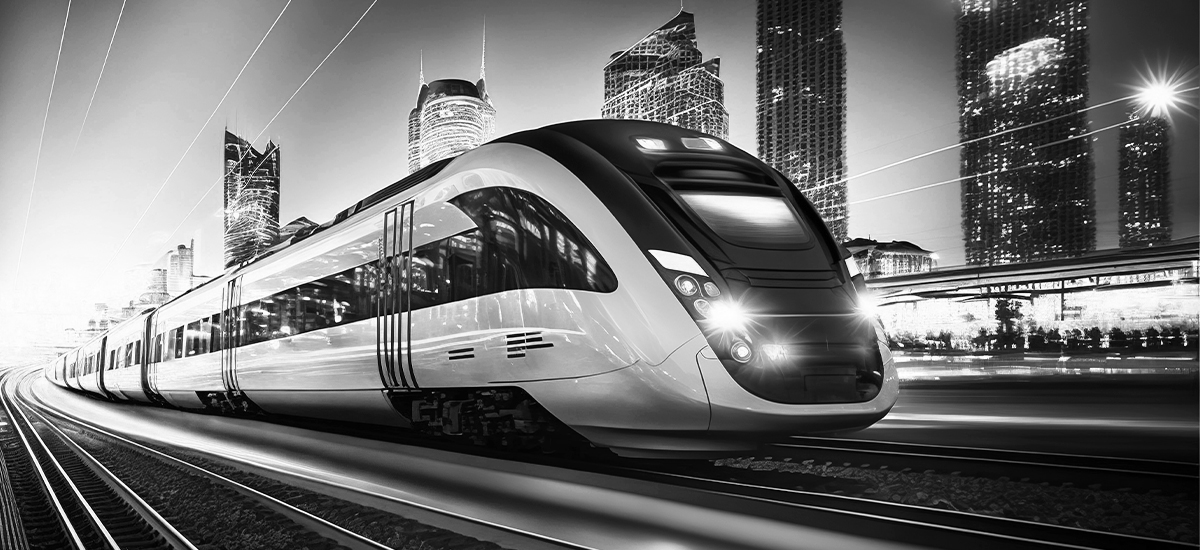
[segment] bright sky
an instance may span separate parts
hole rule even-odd
[[[197,274],[218,274],[221,263],[221,136],[226,125],[249,139],[258,133],[371,4],[371,0],[293,0],[218,110],[218,102],[288,0],[176,2],[128,1],[90,112],[88,108],[122,0],[73,1],[56,77],[55,64],[68,0],[0,0],[0,259],[0,334],[19,339],[30,328],[86,318],[90,302],[113,299],[121,274],[136,265],[153,263],[176,244],[197,239]],[[318,222],[405,174],[406,117],[416,100],[419,51],[424,50],[426,80],[479,77],[481,31],[486,17],[488,89],[497,109],[497,135],[567,120],[598,117],[602,97],[602,68],[611,53],[625,48],[676,14],[676,0],[563,1],[559,0],[450,0],[430,2],[380,0],[254,145],[261,147],[270,137],[282,145],[282,223],[304,216]],[[848,50],[848,165],[852,175],[958,142],[953,40],[955,1],[845,0],[844,26]],[[1190,70],[1195,85],[1200,12],[1195,0],[1092,1],[1091,104],[1131,94],[1141,72],[1160,67]],[[850,188],[851,236],[909,240],[940,255],[942,266],[963,262],[957,183],[859,204],[855,202],[958,177],[958,152],[950,151],[852,181]],[[685,0],[686,9],[696,14],[700,47],[706,58],[720,55],[733,143],[754,153],[755,1]],[[1172,170],[1176,238],[1197,233],[1197,131],[1194,96],[1186,113],[1175,117]],[[1116,247],[1116,130],[1096,135],[1098,248]],[[1123,106],[1092,111],[1093,130],[1121,121]],[[133,226],[161,186],[161,194],[138,226]],[[37,160],[44,116],[45,137]]]

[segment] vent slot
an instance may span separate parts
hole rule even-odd
[[[470,359],[475,357],[473,352],[475,348],[470,347],[468,348],[462,348],[448,351],[448,357],[451,361],[455,360]]]
[[[527,350],[553,347],[553,343],[549,342],[544,342],[540,332],[513,333],[506,336],[506,349],[508,358],[518,358],[525,357]]]

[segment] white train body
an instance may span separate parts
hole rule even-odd
[[[144,313],[48,366],[47,376],[57,384],[109,398],[244,414],[275,414],[384,425],[493,441],[525,437],[563,423],[594,444],[627,456],[680,456],[742,451],[777,435],[844,431],[866,427],[890,411],[899,390],[894,366],[875,321],[857,311],[857,288],[840,249],[808,203],[776,172],[723,142],[672,126],[630,121],[585,121],[514,134],[412,175],[339,214],[336,221],[285,243],[152,311]],[[741,201],[753,207],[742,226],[729,207]]]

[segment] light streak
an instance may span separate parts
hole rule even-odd
[[[185,151],[154,195],[135,223],[116,250],[110,256],[109,267],[129,240],[163,190],[207,126],[211,121],[245,70],[274,28],[290,4],[292,0],[288,1],[247,60],[216,106]]]
[[[40,158],[44,140],[45,131],[59,64],[67,26],[71,4],[71,0],[68,0],[68,4],[54,69],[51,87],[45,111],[37,155],[35,161],[35,168],[28,201],[14,277],[19,276],[23,257],[23,252],[26,240],[27,232],[40,163]]]
[[[944,181],[913,188],[866,199],[849,202],[848,205],[855,205],[900,195],[907,193],[944,185],[970,179],[1031,168],[1037,165],[1028,165],[1010,169],[1004,169],[983,173],[964,176]]]
[[[378,0],[373,0],[366,10],[342,38],[309,75],[257,135],[250,141],[251,145],[260,138],[283,111],[294,97],[298,94],[312,77],[333,54],[348,37],[371,10]],[[213,182],[202,196],[182,219],[165,241],[170,242],[203,201],[233,170],[229,170]],[[241,162],[249,152],[249,150],[238,159],[234,166],[240,165]]]
[[[805,193],[841,184],[903,164],[984,140],[995,138],[1006,134],[1034,127],[1060,119],[1072,116],[1102,107],[1125,101],[1137,99],[1141,94],[1135,94],[1128,96],[1122,97],[1065,114],[1022,126],[961,142],[923,153],[873,169],[841,179],[837,181],[808,188],[800,187],[801,191]],[[1200,88],[1195,87],[1185,90],[1179,90],[1178,94],[1196,90]]]
[[[127,0],[122,0],[122,4],[114,30],[103,62],[100,73],[94,88],[79,132],[74,147],[76,150],[85,127],[92,106],[108,61],[112,46],[115,41],[115,39]]]

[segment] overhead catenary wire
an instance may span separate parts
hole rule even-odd
[[[1074,111],[1066,114],[1060,115],[1036,122],[953,144],[917,155],[857,174],[843,178],[837,181],[822,184],[807,188],[801,188],[805,193],[841,184],[900,165],[977,142],[995,138],[1010,133],[1034,127],[1064,118],[1074,116],[1095,109],[1121,102],[1138,98],[1140,94],[1133,94]],[[1184,90],[1179,90],[1178,93],[1184,93],[1198,90],[1197,86]]]
[[[127,0],[122,0],[122,3],[110,42],[107,49],[102,66],[87,107],[83,121],[73,148],[77,148],[81,137],[84,130],[101,81],[104,73],[119,26]]]
[[[40,166],[40,158],[43,146],[46,127],[60,60],[71,7],[71,0],[68,0],[67,10],[60,39],[52,81],[44,116],[35,163],[34,171],[21,238],[14,276],[19,276],[22,262],[28,227],[37,181],[37,177]]]
[[[1032,167],[1035,165],[1028,165],[1007,169],[1002,169],[984,173],[970,175],[899,191],[875,197],[849,202],[848,205],[855,205],[891,197],[974,178],[999,174]],[[1027,128],[1070,115],[1062,115],[1047,120],[972,140],[925,153],[917,156],[847,178],[842,181],[846,181],[901,164],[905,162],[947,150],[976,141],[992,138],[1005,133]],[[1035,150],[1060,144],[1085,137],[1140,121],[1140,117],[1123,121],[1100,129],[1079,134],[1032,148]],[[1091,107],[1072,114],[1126,100],[1137,97],[1136,95],[1117,99]],[[830,184],[802,190],[807,192],[829,186],[834,184]],[[1178,93],[1186,93],[1200,89],[1200,87],[1194,87],[1183,90]]]
[[[372,2],[354,24],[308,76],[255,137],[249,141],[251,145],[260,138],[315,74],[349,36],[372,9],[378,0],[373,0]],[[215,188],[220,183],[233,172],[232,168],[214,181],[206,191],[182,219],[165,241],[170,242],[186,222]],[[249,147],[239,158],[233,166],[239,166],[253,147]]]
[[[109,257],[109,267],[122,250],[164,189],[202,134],[204,130],[212,120],[248,66],[290,5],[292,0],[288,0],[287,2],[241,68],[210,115],[195,136],[179,160],[159,187],[128,233],[117,248]]]

